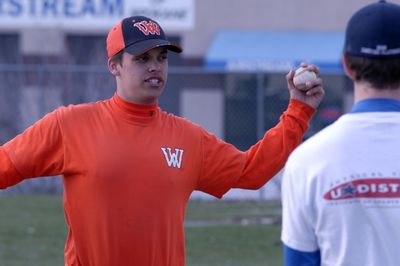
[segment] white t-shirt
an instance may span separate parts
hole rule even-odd
[[[400,266],[400,112],[365,112],[347,114],[305,142],[292,153],[285,167],[282,184],[283,225],[281,238],[285,245],[296,250],[309,252],[320,250],[321,258],[321,265],[388,266]]]

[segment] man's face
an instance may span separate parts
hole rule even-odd
[[[116,67],[119,73],[116,75],[117,81],[117,93],[122,99],[140,104],[156,104],[159,97],[162,93],[167,82],[168,66],[168,53],[167,48],[159,47],[150,50],[142,54],[134,56],[125,52],[123,54],[122,64],[117,64]]]

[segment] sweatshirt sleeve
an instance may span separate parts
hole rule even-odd
[[[233,187],[238,188],[257,189],[264,185],[267,181],[276,175],[284,166],[290,154],[302,141],[303,137],[309,126],[309,122],[316,109],[297,100],[292,99],[289,104],[288,108],[280,118],[280,122],[273,128],[267,131],[262,140],[261,140],[249,149],[246,153],[245,165],[242,173],[238,181]]]
[[[10,141],[0,147],[0,188],[3,189],[16,184],[27,178],[56,175],[61,174],[63,167],[63,146],[62,135],[58,124],[57,111],[50,113]]]
[[[267,131],[262,139],[248,150],[244,152],[240,151],[232,145],[218,139],[211,134],[204,134],[203,139],[203,168],[197,185],[197,189],[220,198],[231,188],[258,189],[274,176],[282,169],[290,154],[301,142],[304,134],[308,129],[310,120],[315,111],[315,109],[300,101],[291,99],[288,108],[282,115],[278,124],[273,128]]]

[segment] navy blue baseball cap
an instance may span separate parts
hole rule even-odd
[[[345,37],[344,53],[353,56],[376,58],[387,58],[400,57],[400,5],[383,1],[379,1],[379,2],[368,5],[357,11],[350,19],[347,25]]]
[[[147,17],[141,16],[131,16],[123,19],[109,31],[107,38],[107,54],[109,58],[122,51],[122,50],[133,55],[138,55],[144,53],[149,50],[158,47],[164,46],[169,50],[179,53],[182,52],[182,48],[179,46],[170,42],[167,38],[161,26],[155,21]]]

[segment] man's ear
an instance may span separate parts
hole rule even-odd
[[[349,67],[348,63],[344,54],[342,54],[342,63],[345,74],[352,80],[354,80],[354,71]]]
[[[119,71],[119,67],[120,67],[118,62],[116,62],[110,59],[108,59],[108,68],[111,74],[115,76],[119,76],[120,72]]]

